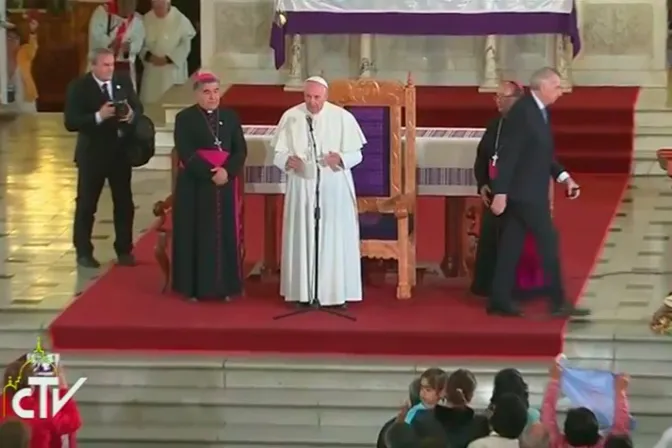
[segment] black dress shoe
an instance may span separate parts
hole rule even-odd
[[[117,257],[117,264],[121,266],[127,266],[131,267],[136,265],[136,261],[134,256],[131,254],[122,254]]]
[[[559,307],[555,307],[551,309],[551,315],[555,317],[586,317],[592,314],[589,309],[576,307],[568,303],[565,303]]]
[[[487,306],[487,314],[492,315],[506,317],[522,317],[523,313],[517,307],[511,306]]]
[[[92,256],[79,256],[76,261],[78,266],[85,268],[91,268],[93,269],[98,268],[101,266],[99,262]]]

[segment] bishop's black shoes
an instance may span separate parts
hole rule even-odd
[[[87,256],[78,256],[76,261],[78,266],[83,268],[87,268],[94,269],[100,268],[100,263],[91,255]]]

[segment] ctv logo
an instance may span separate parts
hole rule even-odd
[[[79,378],[73,386],[69,387],[68,391],[62,396],[60,388],[59,355],[45,352],[42,348],[40,339],[38,338],[36,347],[33,352],[26,355],[26,361],[21,367],[16,378],[9,377],[3,388],[2,418],[7,415],[7,393],[12,394],[11,409],[16,416],[22,419],[33,419],[37,418],[44,419],[56,416],[74,396],[87,380],[87,378]],[[32,396],[38,400],[38,416],[33,409],[23,409],[22,403],[26,397]],[[18,389],[21,384],[27,384],[27,388]]]

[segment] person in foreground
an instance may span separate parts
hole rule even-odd
[[[524,93],[523,87],[511,81],[505,81],[499,86],[495,99],[500,115],[489,123],[477,148],[477,154],[474,166],[474,171],[478,186],[478,190],[484,204],[484,208],[481,219],[481,225],[477,249],[476,260],[471,290],[473,294],[487,297],[490,293],[502,224],[502,220],[493,214],[489,209],[492,197],[491,190],[491,178],[496,176],[495,166],[499,157],[500,141],[502,129],[506,124],[506,114],[511,107]],[[525,242],[524,249],[516,274],[515,295],[529,297],[543,294],[545,282],[533,238],[528,234]]]
[[[558,358],[550,368],[550,379],[543,399],[541,413],[541,422],[549,432],[552,448],[590,448],[595,447],[600,448],[604,447],[606,439],[600,435],[598,421],[595,415],[590,409],[583,407],[569,409],[564,424],[564,433],[560,431],[557,420],[557,404],[560,393],[562,368]],[[618,435],[626,435],[629,431],[630,421],[629,402],[627,396],[627,390],[629,382],[627,375],[620,374],[615,381],[615,403],[613,425],[609,434]]]
[[[343,307],[347,302],[362,301],[359,225],[355,188],[351,169],[362,161],[362,148],[366,143],[366,139],[353,115],[345,109],[328,102],[328,84],[322,77],[312,77],[305,81],[304,94],[305,103],[289,108],[282,116],[272,143],[275,153],[273,164],[288,175],[284,203],[280,294],[288,301],[308,306],[314,294],[314,267],[316,250],[319,257],[319,289],[317,298],[322,306]],[[319,248],[314,245],[315,197],[318,169],[320,176],[320,219]]]
[[[522,316],[521,310],[510,300],[516,281],[516,270],[522,253],[527,231],[534,237],[544,273],[547,277],[551,306],[550,311],[553,316],[585,316],[590,314],[589,310],[578,308],[566,301],[565,293],[562,282],[557,233],[552,222],[549,198],[549,175],[565,183],[568,197],[575,198],[579,196],[579,187],[564,169],[555,159],[554,148],[547,107],[554,103],[562,94],[560,77],[554,69],[546,67],[534,73],[530,82],[530,93],[525,95],[510,108],[501,136],[501,146],[495,166],[497,173],[491,183],[493,197],[490,208],[497,217],[507,211],[503,221],[504,227],[501,235],[488,308],[488,313],[504,316]]]
[[[29,428],[24,423],[17,419],[9,418],[0,424],[0,446],[4,448],[30,448],[30,444],[31,436]]]
[[[30,448],[75,448],[76,438],[76,432],[80,429],[82,422],[78,408],[74,399],[69,399],[57,414],[46,418],[31,418],[24,422],[30,430]],[[3,407],[4,416],[3,423],[19,420],[14,411],[12,404],[12,400],[16,392],[25,388],[30,388],[27,382],[28,375],[23,372],[27,357],[24,355],[8,365],[4,373],[4,385],[17,380],[16,389],[6,387],[0,399]],[[21,400],[21,408],[31,410],[38,416],[41,403],[39,395],[35,390],[32,395],[26,397]],[[67,383],[62,372],[58,375],[60,380],[59,391],[62,398],[68,391]],[[5,446],[1,442],[0,446]],[[49,410],[51,407],[48,402]]]
[[[490,418],[491,433],[489,435],[471,442],[468,446],[470,448],[519,448],[519,437],[522,435],[527,424],[527,408],[525,404],[517,395],[511,394],[504,394],[499,398]]]
[[[101,264],[94,258],[91,238],[97,205],[106,180],[109,184],[112,196],[114,225],[116,238],[114,245],[119,264],[125,266],[135,266],[135,260],[132,254],[133,245],[132,234],[135,208],[131,188],[132,167],[126,150],[133,133],[134,119],[144,113],[129,76],[114,73],[115,56],[112,50],[103,48],[94,51],[91,56],[91,71],[70,83],[67,90],[64,115],[65,126],[67,130],[78,134],[75,152],[75,161],[78,171],[76,206],[75,210],[73,240],[79,267],[98,268]]]
[[[237,114],[231,109],[220,107],[220,82],[216,76],[208,72],[196,74],[194,85],[197,104],[183,110],[177,114],[174,131],[175,148],[179,159],[179,166],[173,198],[172,288],[193,301],[211,299],[226,301],[241,294],[243,286],[242,265],[242,185],[238,177],[244,168],[247,152],[243,130]]]

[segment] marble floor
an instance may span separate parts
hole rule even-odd
[[[65,131],[59,114],[42,114],[38,117],[22,117],[12,122],[0,122],[0,252],[0,310],[32,310],[57,313],[100,272],[76,267],[71,240],[71,227],[74,205],[76,174],[72,161],[75,139]],[[620,209],[594,274],[587,287],[582,302],[594,310],[591,321],[576,327],[576,331],[647,333],[647,321],[668,289],[672,276],[667,273],[671,268],[668,246],[672,230],[672,181],[662,176],[641,176],[634,178]],[[153,220],[151,209],[154,202],[164,197],[169,188],[168,172],[137,171],[132,179],[136,208],[135,232],[138,236]],[[111,197],[106,189],[101,199],[93,238],[97,257],[107,263],[114,259]]]
[[[73,162],[75,138],[64,129],[61,114],[40,114],[40,117],[21,117],[12,122],[0,122],[0,310],[32,309],[57,313],[72,300],[73,295],[85,288],[88,282],[100,274],[100,270],[78,269],[75,262],[71,233],[76,185],[76,173]],[[154,202],[164,198],[169,189],[169,173],[142,171],[134,173],[133,186],[136,207],[135,232],[138,236],[153,220],[151,209]],[[112,208],[110,193],[106,187],[99,204],[93,239],[97,256],[102,263],[114,260]]]

